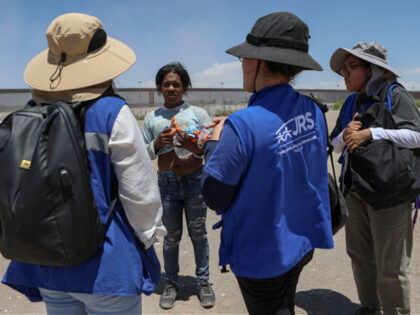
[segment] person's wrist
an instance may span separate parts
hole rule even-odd
[[[203,158],[204,156],[204,150],[202,150],[202,151],[197,153],[193,153],[194,156],[198,158]]]
[[[161,146],[160,142],[157,140],[154,141],[154,145],[155,153],[156,153],[160,150]]]
[[[345,129],[342,134],[342,138],[344,139],[348,134],[348,130],[346,129]]]
[[[366,127],[365,132],[366,141],[372,140],[372,134],[370,129],[368,127],[367,129]]]
[[[220,140],[220,134],[222,133],[214,132],[213,132],[209,140],[218,141]]]
[[[198,155],[203,155],[204,151],[204,147],[198,147],[196,152],[194,153]]]

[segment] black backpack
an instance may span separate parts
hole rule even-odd
[[[327,152],[331,163],[333,174],[328,173],[328,182],[330,205],[331,217],[332,231],[335,235],[345,224],[349,216],[347,206],[342,192],[337,185],[337,181],[335,169],[332,155],[333,147],[330,141],[328,129],[327,120],[325,114],[328,110],[328,106],[322,103],[315,97],[311,94],[311,98],[322,111],[326,126]]]
[[[79,119],[85,107],[84,103],[71,104],[57,102],[51,105],[43,106],[29,103],[25,108],[12,113],[5,118],[0,125],[0,250],[4,257],[18,261],[37,264],[58,266],[78,264],[91,256],[100,249],[103,243],[106,226],[100,221],[89,179],[89,167],[83,131]]]
[[[359,147],[349,154],[348,161],[349,161],[344,180],[346,187],[352,187],[362,199],[366,202],[374,209],[384,209],[398,205],[407,202],[413,201],[420,193],[420,156],[418,150],[403,148],[398,147],[395,143],[387,140],[375,140]],[[382,127],[386,129],[398,129],[391,114],[391,99],[384,103],[396,83],[387,85],[378,101],[370,106],[358,119],[362,122],[362,128],[377,127]]]

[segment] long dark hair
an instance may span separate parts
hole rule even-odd
[[[179,62],[174,62],[166,65],[159,69],[159,70],[156,75],[155,81],[158,91],[161,91],[161,88],[163,80],[166,75],[166,74],[171,73],[177,74],[180,76],[183,87],[190,88],[192,88],[191,81],[188,73],[183,65]]]

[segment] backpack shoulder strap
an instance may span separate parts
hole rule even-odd
[[[380,100],[385,103],[391,114],[392,114],[392,90],[397,86],[404,88],[399,82],[392,82],[387,84],[381,93]]]
[[[325,113],[329,110],[328,106],[319,101],[311,92],[310,96],[306,96],[309,98],[319,107],[323,115],[325,123],[326,129],[327,148],[327,152],[330,158],[331,165],[334,179],[337,183],[337,179],[334,165],[332,151],[333,153],[333,146],[330,139],[329,134],[327,121]]]
[[[33,99],[32,99],[30,100],[29,100],[25,106],[25,108],[35,107],[37,105]]]
[[[336,218],[339,211],[338,217],[339,217],[338,222],[333,223],[333,221],[331,222],[333,227],[333,235],[343,226],[348,217],[348,212],[343,195],[337,185],[337,179],[333,159],[333,147],[330,140],[329,135],[327,121],[325,113],[329,110],[327,105],[326,105],[321,102],[311,93],[311,97],[308,97],[321,109],[325,121],[327,136],[327,142],[328,150],[327,150],[330,160],[333,176],[334,183],[333,181],[332,189],[330,186],[330,181],[328,185],[330,189],[334,190],[335,194],[337,197],[337,204],[339,208],[338,212],[336,205],[333,210],[330,203],[331,211],[331,219],[334,213]],[[331,191],[330,193],[330,199],[331,197]]]
[[[70,106],[75,116],[79,122],[80,128],[83,135],[85,131],[85,124],[87,107],[90,105],[91,101],[84,101],[71,103],[67,103],[62,101],[57,101],[50,105],[50,110],[53,110],[57,106]],[[111,182],[111,188],[110,186],[111,194],[111,201],[109,207],[108,213],[105,224],[107,229],[109,225],[111,220],[110,219],[117,201],[118,201],[118,181],[114,178]],[[115,94],[114,96],[120,97]]]
[[[306,96],[310,99],[316,104],[321,111],[323,115],[325,122],[327,134],[327,138],[328,154],[330,154],[330,150],[332,149],[332,145],[330,141],[328,129],[327,120],[325,114],[325,113],[329,111],[329,109],[327,105],[321,102],[320,101],[318,98],[311,93],[310,96]]]

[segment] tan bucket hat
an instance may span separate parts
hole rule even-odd
[[[24,73],[24,80],[31,87],[37,90],[49,92],[55,92],[79,89],[107,82],[118,76],[130,68],[136,61],[135,53],[125,44],[106,35],[103,25],[100,20],[93,16],[79,13],[69,13],[57,17],[49,26],[46,33],[48,48],[33,58],[28,64]]]
[[[396,70],[389,66],[387,59],[387,49],[380,44],[375,42],[358,42],[352,49],[346,48],[338,48],[333,54],[330,60],[330,66],[332,70],[341,76],[341,70],[344,64],[345,58],[349,55],[353,55],[356,57],[389,71],[398,77],[400,77]]]

